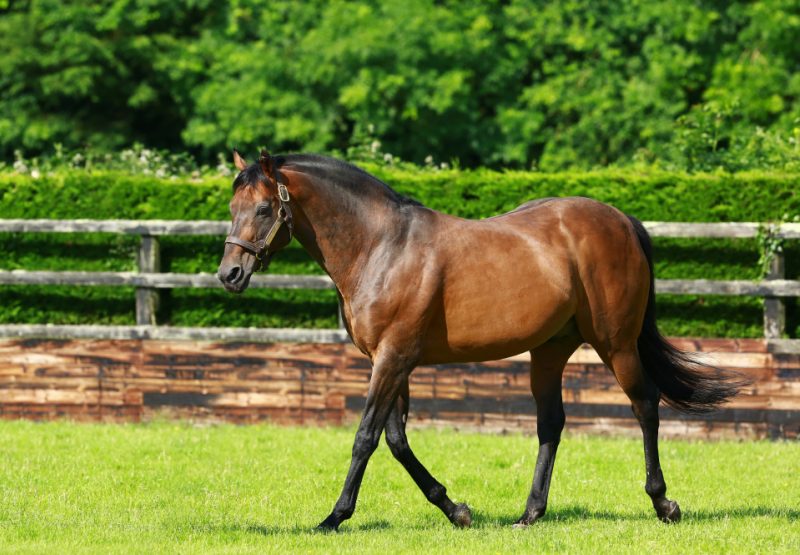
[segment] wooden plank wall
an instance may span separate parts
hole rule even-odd
[[[138,340],[62,340],[20,339],[0,341],[0,418],[142,421],[162,416],[242,423],[269,421],[284,424],[336,425],[356,421],[363,405],[370,372],[369,362],[353,346],[340,344],[244,343]],[[765,340],[680,340],[675,341],[679,347],[700,352],[716,364],[738,370],[754,378],[754,386],[722,410],[706,417],[687,417],[662,406],[662,435],[699,438],[796,438],[800,436],[800,355],[769,353]],[[411,379],[411,426],[445,426],[492,431],[535,432],[535,406],[529,391],[529,364],[526,356],[492,362],[417,368]],[[563,377],[568,430],[575,432],[640,434],[626,399],[612,376],[589,347],[583,347],[572,358]]]

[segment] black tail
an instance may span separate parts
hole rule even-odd
[[[669,343],[658,331],[656,323],[654,279],[652,245],[649,235],[641,222],[629,216],[647,260],[651,277],[648,302],[641,334],[638,339],[638,350],[645,371],[654,381],[658,387],[666,404],[679,411],[694,414],[711,412],[737,394],[741,388],[749,384],[750,380],[740,374],[705,364],[693,358],[691,354],[681,351]]]

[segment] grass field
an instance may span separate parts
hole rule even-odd
[[[328,513],[337,495],[348,464],[353,428],[201,427],[164,422],[141,425],[94,425],[63,423],[0,422],[0,552],[194,553],[305,552],[397,553],[606,552],[657,553],[717,552],[744,553],[800,552],[800,443],[663,441],[661,453],[670,496],[680,502],[685,519],[677,526],[658,523],[642,486],[645,479],[640,441],[569,436],[563,440],[554,475],[548,516],[527,530],[513,530],[510,525],[523,509],[535,460],[535,439],[521,436],[497,436],[427,430],[412,431],[409,438],[419,457],[447,487],[453,499],[470,503],[475,521],[471,530],[456,530],[429,504],[382,443],[367,471],[355,516],[336,534],[316,534],[310,530]]]

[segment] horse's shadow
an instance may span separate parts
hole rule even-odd
[[[713,510],[685,510],[683,514],[683,522],[707,522],[728,519],[740,519],[761,517],[782,518],[796,520],[800,518],[800,510],[784,507],[747,506]],[[579,505],[571,505],[548,510],[541,522],[554,521],[566,523],[591,520],[612,521],[656,521],[656,515],[650,511],[634,513],[609,510],[595,510]],[[513,525],[518,520],[516,516],[484,514],[479,512],[474,512],[473,527],[480,528],[489,528]]]
[[[283,535],[302,535],[317,534],[324,535],[328,533],[319,531],[313,526],[296,525],[290,526],[271,526],[253,522],[240,522],[210,527],[210,531],[228,533],[242,533],[252,535],[268,536]],[[375,520],[369,522],[344,526],[340,528],[339,533],[385,530],[391,528],[391,524],[385,520]],[[203,529],[209,529],[207,526]]]
[[[728,519],[742,519],[762,517],[800,519],[800,510],[784,507],[748,506],[714,510],[688,510],[683,515],[684,522],[709,522]],[[595,520],[608,521],[656,521],[656,517],[648,511],[632,514],[628,512],[619,512],[611,510],[594,510],[578,504],[550,509],[541,522],[549,521],[567,523]],[[239,533],[264,536],[326,534],[317,530],[312,526],[303,525],[283,526],[271,526],[253,522],[241,522],[212,527],[214,532]],[[473,511],[473,528],[486,529],[510,527],[517,520],[517,516],[501,515]],[[376,532],[391,529],[393,525],[384,518],[360,523],[345,523],[337,533]]]
[[[800,518],[800,510],[786,507],[776,507],[754,506],[752,507],[738,507],[722,510],[710,510],[690,511],[685,514],[686,518],[693,521],[710,521],[731,518],[735,519],[761,517],[786,518],[792,520],[796,520]]]

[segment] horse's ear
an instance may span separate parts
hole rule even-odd
[[[247,167],[247,163],[243,157],[240,154],[237,149],[233,148],[233,161],[235,166],[239,171],[243,171]]]
[[[265,175],[273,182],[277,182],[275,174],[275,170],[274,161],[266,149],[261,151],[259,159],[259,163]]]

